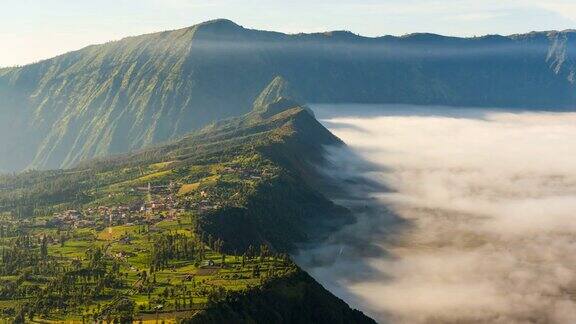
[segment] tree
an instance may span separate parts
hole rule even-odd
[[[111,316],[116,316],[118,323],[132,323],[134,315],[135,303],[132,299],[127,298],[119,298],[114,300],[105,306],[101,312],[101,316],[105,316],[111,320]]]
[[[24,308],[20,308],[14,319],[14,324],[21,324],[25,323],[25,315],[26,313]]]
[[[48,255],[48,244],[46,236],[43,236],[41,243],[41,247],[40,252],[41,250],[41,255],[42,259],[46,259]]]
[[[64,245],[67,239],[66,235],[62,233],[60,236],[60,243],[61,247],[64,247]]]
[[[264,244],[260,246],[260,262],[263,262],[265,259],[269,254],[269,249],[267,245]]]

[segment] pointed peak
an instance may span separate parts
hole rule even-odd
[[[300,108],[306,110],[313,116],[314,116],[313,112],[302,104],[300,98],[292,89],[288,81],[280,76],[276,76],[261,93],[254,102],[253,110],[251,114],[255,114],[263,118],[267,118],[293,108]]]
[[[292,100],[297,100],[298,98],[292,90],[290,85],[287,80],[280,76],[276,76],[267,86],[260,94],[254,102],[254,110],[257,110],[265,108],[268,105],[277,101],[281,98],[292,98]]]

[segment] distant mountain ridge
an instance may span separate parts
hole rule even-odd
[[[292,97],[296,94],[306,102],[395,103],[571,109],[576,108],[576,31],[530,33],[521,35],[459,38],[427,34],[413,34],[401,37],[388,36],[369,38],[342,31],[293,35],[247,29],[228,20],[215,20],[187,28],[132,37],[86,48],[23,67],[0,69],[0,171],[11,171],[32,168],[69,167],[83,160],[137,149],[183,135],[214,121],[247,113],[263,88],[280,75],[290,84]]]

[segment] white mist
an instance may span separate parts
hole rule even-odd
[[[298,262],[329,289],[381,322],[406,323],[576,323],[576,113],[472,111],[456,116],[453,110],[441,111],[433,109],[402,107],[393,111],[364,117],[341,113],[345,117],[329,116],[322,120],[330,130],[348,144],[350,151],[329,149],[333,167],[326,173],[341,179],[367,179],[377,184],[368,186],[349,180],[345,186],[351,198],[339,202],[352,208],[359,218],[359,222],[342,230],[321,246],[303,248],[297,258]],[[354,111],[360,111],[363,107],[347,107]]]

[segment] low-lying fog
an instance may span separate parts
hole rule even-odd
[[[321,246],[304,247],[296,257],[298,262],[331,291],[381,322],[406,323],[576,323],[576,113],[529,112],[465,110],[403,106],[365,113],[363,117],[350,112],[363,111],[366,107],[340,105],[334,114],[334,107],[314,106],[317,115],[330,130],[348,144],[348,149],[330,149],[328,158],[334,165],[325,172],[342,181],[349,195],[340,197],[338,202],[351,208],[358,217],[358,223],[345,228]]]

